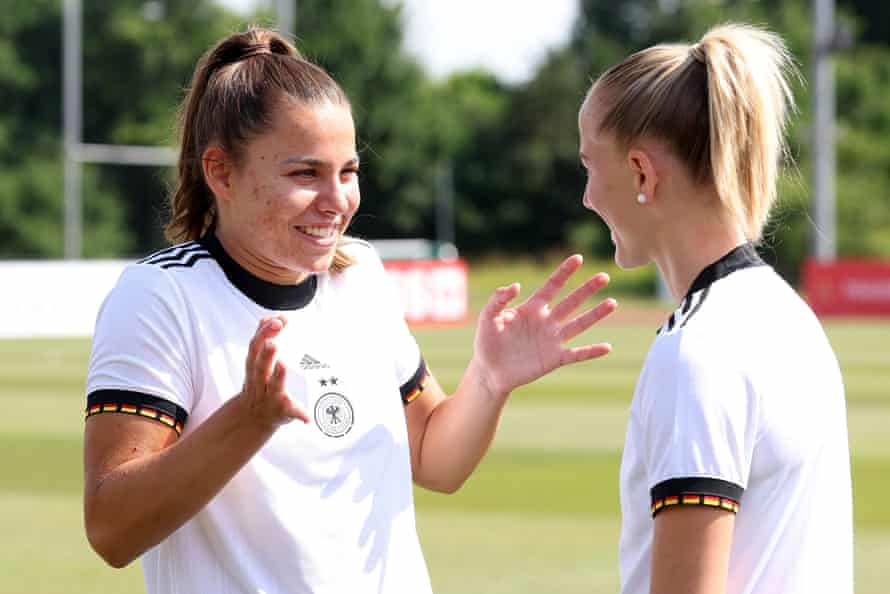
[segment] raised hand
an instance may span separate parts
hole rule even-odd
[[[610,352],[611,344],[601,343],[569,348],[564,344],[615,310],[617,304],[614,299],[607,299],[569,320],[575,310],[610,282],[607,274],[599,273],[574,290],[552,308],[551,303],[583,262],[581,255],[573,255],[562,262],[545,284],[515,309],[506,306],[519,295],[519,283],[497,289],[480,314],[474,346],[474,363],[493,396],[503,396],[517,387],[531,382],[561,366],[600,357]]]
[[[240,397],[244,399],[248,409],[255,419],[264,425],[275,427],[288,423],[296,418],[308,424],[309,418],[306,412],[292,401],[286,389],[286,366],[276,359],[277,347],[274,341],[287,322],[285,317],[275,316],[262,319],[250,344],[246,362],[245,382]]]

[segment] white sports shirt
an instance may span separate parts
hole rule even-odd
[[[357,262],[339,274],[318,274],[295,286],[272,285],[255,277],[235,263],[212,234],[201,240],[171,247],[128,267],[104,303],[97,321],[89,367],[87,416],[108,412],[143,415],[168,424],[185,437],[242,388],[248,346],[261,318],[277,313],[289,319],[277,340],[279,358],[286,364],[288,393],[314,420],[308,425],[296,421],[282,427],[202,511],[141,558],[148,594],[314,594],[432,592],[416,532],[408,441],[403,405],[418,394],[427,380],[427,371],[381,263],[369,244],[355,241],[344,248]]]
[[[622,594],[649,594],[654,518],[680,505],[707,505],[736,513],[726,594],[853,594],[852,533],[852,498],[844,391],[837,361],[817,319],[791,288],[758,257],[752,245],[742,245],[708,267],[698,276],[682,303],[659,332],[645,362],[632,402],[620,477],[623,524],[620,545]]]

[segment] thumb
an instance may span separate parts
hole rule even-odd
[[[287,416],[293,419],[297,419],[306,424],[310,423],[310,418],[307,412],[300,406],[296,404],[288,397],[286,402],[284,411]]]

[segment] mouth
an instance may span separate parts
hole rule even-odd
[[[336,242],[339,234],[339,227],[335,225],[308,225],[306,226],[294,226],[294,229],[300,233],[301,235],[315,243],[327,246]]]

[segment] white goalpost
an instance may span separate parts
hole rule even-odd
[[[63,0],[63,36],[62,51],[63,81],[64,225],[64,259],[80,259],[83,253],[82,186],[82,167],[84,163],[150,166],[172,166],[176,164],[177,152],[175,148],[163,146],[120,145],[84,143],[82,139],[83,128],[82,45],[83,26],[82,19],[82,0]],[[293,35],[296,11],[296,0],[274,0],[279,30],[289,35]]]

